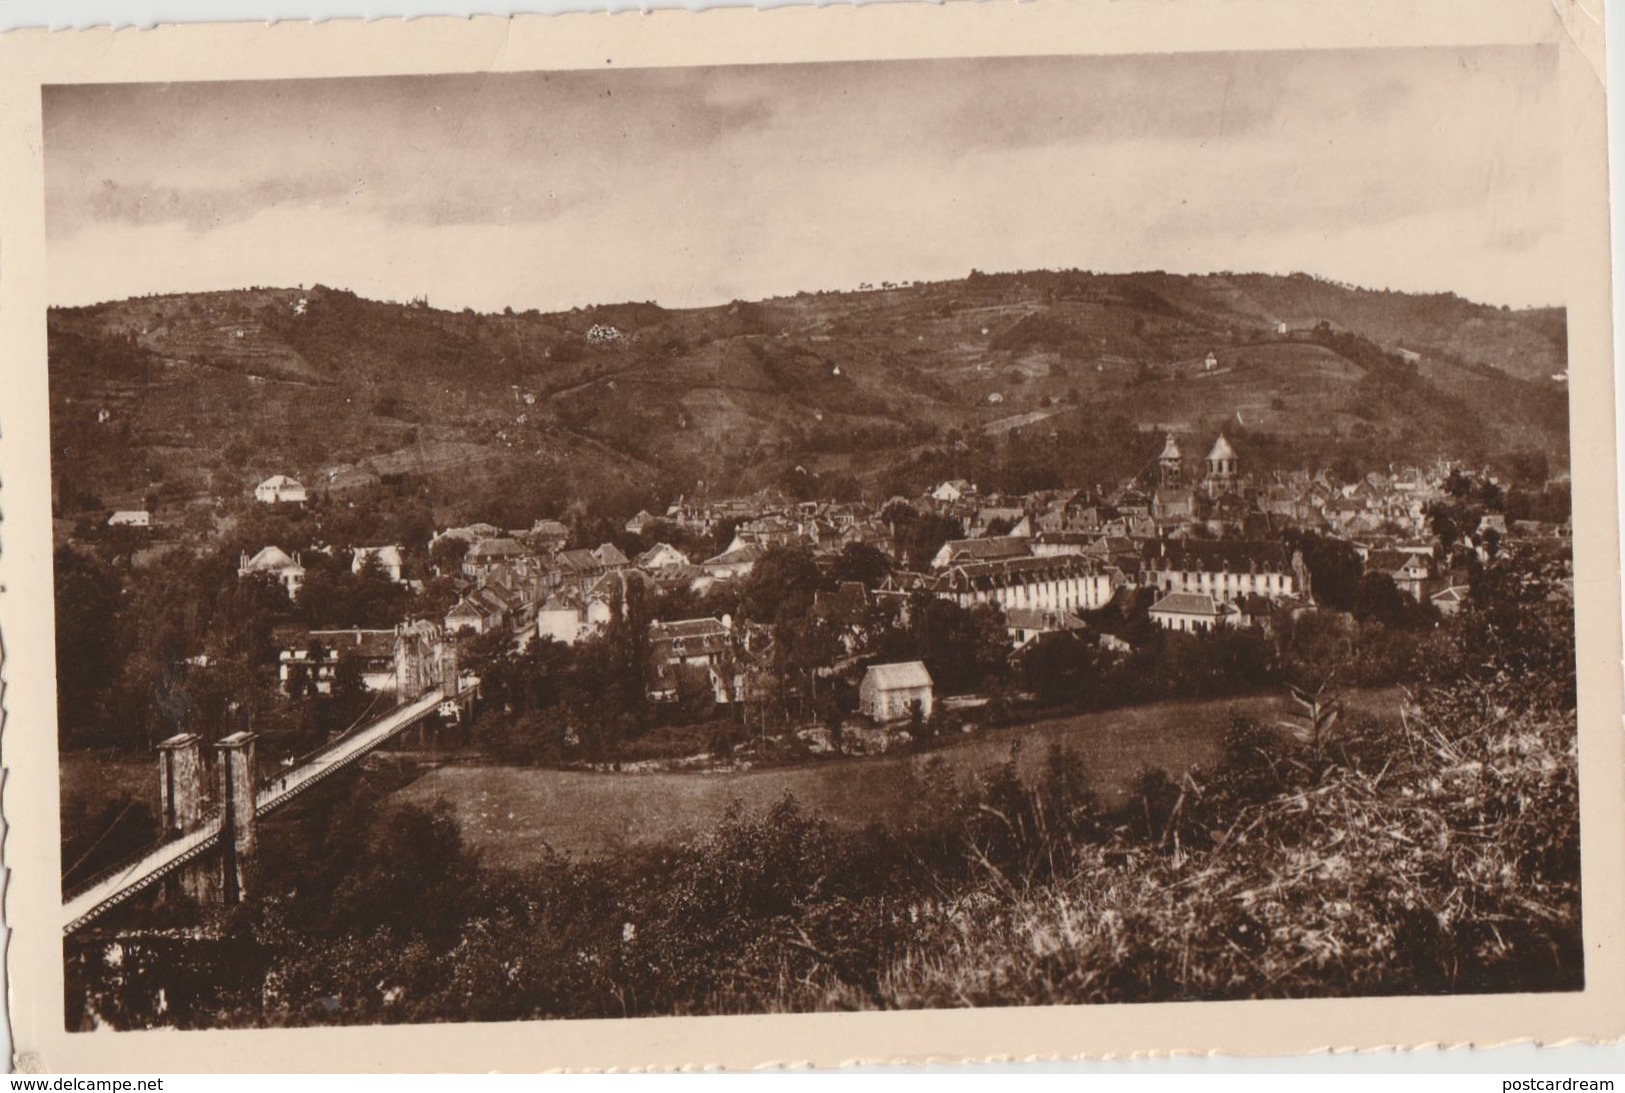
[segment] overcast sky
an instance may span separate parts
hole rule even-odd
[[[521,309],[645,299],[680,307],[871,282],[961,277],[972,268],[1309,272],[1373,287],[1452,291],[1476,300],[1517,305],[1560,303],[1561,164],[1556,52],[1521,48],[906,62],[276,82],[54,87],[44,96],[50,299],[69,305],[153,292],[322,283],[388,300],[427,295],[434,306]]]

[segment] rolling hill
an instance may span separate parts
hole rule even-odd
[[[802,482],[807,490],[880,496],[956,471],[1008,489],[1134,474],[1156,452],[1158,431],[1230,432],[1260,469],[1340,459],[1355,466],[1447,456],[1479,460],[1538,451],[1556,468],[1567,465],[1566,391],[1549,377],[1567,367],[1562,311],[1510,312],[1449,297],[1374,292],[1296,276],[973,272],[968,279],[677,310],[636,302],[553,313],[479,314],[363,299],[340,289],[261,289],[147,297],[49,313],[53,449],[60,514],[136,503],[239,496],[268,473],[287,472],[336,495],[383,485],[420,494],[450,519],[508,506],[513,517],[586,501],[610,512],[629,511],[680,492]]]

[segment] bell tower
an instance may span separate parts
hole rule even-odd
[[[1173,434],[1168,433],[1165,446],[1158,460],[1160,469],[1159,484],[1163,489],[1177,489],[1183,485],[1182,462],[1182,455]]]
[[[1209,490],[1215,494],[1227,490],[1236,483],[1238,462],[1236,452],[1224,436],[1220,434],[1207,457],[1207,475]]]

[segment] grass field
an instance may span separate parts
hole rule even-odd
[[[617,774],[490,766],[448,766],[433,771],[396,794],[397,802],[428,806],[442,799],[452,807],[465,839],[492,864],[518,866],[534,861],[548,847],[571,854],[607,854],[626,848],[692,837],[711,826],[735,800],[749,810],[765,809],[789,791],[811,811],[843,825],[904,824],[920,807],[926,763],[940,756],[961,780],[1009,758],[1012,745],[1020,743],[1019,766],[1029,773],[1043,763],[1051,743],[1062,743],[1083,755],[1107,804],[1120,801],[1129,785],[1145,768],[1163,768],[1174,774],[1216,758],[1232,711],[1271,723],[1286,712],[1282,698],[1263,696],[1242,699],[1176,702],[1062,718],[970,737],[927,753],[822,762],[803,766],[721,774]],[[1397,708],[1396,691],[1359,694],[1354,704],[1373,713]]]
[[[59,758],[61,806],[64,816],[77,806],[93,811],[111,802],[134,801],[149,804],[156,814],[159,803],[159,769],[156,753],[151,758],[135,757],[100,749],[65,752]]]

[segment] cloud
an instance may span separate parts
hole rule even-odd
[[[183,188],[159,183],[132,186],[111,178],[102,178],[100,185],[79,195],[83,203],[79,213],[89,219],[133,224],[182,223],[194,231],[244,219],[267,207],[316,203],[342,196],[347,190],[342,180],[305,177],[251,180],[238,187]]]
[[[1559,104],[1550,49],[1372,50],[1088,58],[1002,58],[237,83],[59,87],[45,92],[46,181],[54,298],[65,302],[180,288],[322,281],[401,300],[422,293],[458,306],[553,307],[628,297],[689,304],[887,279],[959,276],[972,267],[1287,268],[1395,287],[1488,284],[1514,302],[1542,298],[1555,279],[1549,243],[1560,227]],[[1440,243],[1420,251],[1400,231]]]
[[[142,85],[49,88],[46,95],[48,228],[60,238],[99,223],[179,223],[199,232],[277,207],[345,208],[410,223],[506,223],[545,220],[594,197],[606,179],[675,154],[694,155],[771,121],[774,107],[765,95],[732,93],[718,70],[652,71],[629,81],[602,73],[539,73],[234,84]]]

